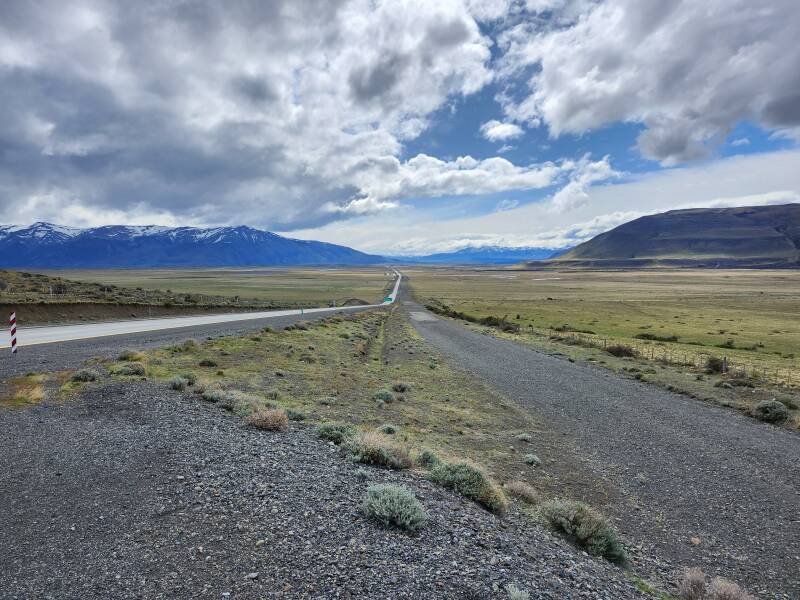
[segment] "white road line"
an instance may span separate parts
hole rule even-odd
[[[178,317],[132,320],[76,325],[20,328],[17,331],[18,343],[19,347],[84,339],[172,329],[186,327],[297,315],[309,315],[387,306],[395,302],[402,276],[399,272],[393,269],[397,277],[393,290],[381,304],[343,307],[325,307],[302,309],[282,310],[224,314],[188,317]],[[4,343],[1,347],[8,348],[10,343]]]

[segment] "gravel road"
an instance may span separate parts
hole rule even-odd
[[[617,519],[624,536],[642,545],[649,552],[682,566],[701,566],[709,573],[717,573],[741,583],[763,597],[800,597],[800,435],[755,421],[736,412],[711,405],[587,365],[577,364],[542,353],[524,345],[469,330],[452,321],[430,315],[423,307],[406,299],[400,305],[410,312],[416,330],[454,362],[488,382],[490,386],[532,411],[555,431],[576,444],[586,470],[609,480],[621,491],[612,504],[602,508]],[[571,490],[574,496],[591,496],[592,490]]]
[[[55,371],[79,367],[86,360],[93,357],[115,357],[124,348],[144,349],[169,345],[191,337],[200,340],[209,337],[242,334],[268,326],[278,330],[302,320],[311,321],[337,313],[330,312],[323,315],[300,315],[265,318],[172,329],[161,331],[102,337],[83,340],[20,347],[17,354],[13,356],[8,349],[0,353],[0,382],[10,377],[17,376],[30,372]],[[353,308],[347,310],[348,315],[363,309]]]
[[[316,439],[310,427],[294,425],[289,433],[269,433],[247,428],[239,418],[186,392],[182,394],[148,382],[98,383],[70,402],[42,404],[0,412],[0,504],[3,508],[0,531],[0,599],[249,598],[372,598],[471,599],[508,598],[504,588],[511,582],[531,591],[531,598],[627,600],[642,597],[616,567],[585,556],[514,512],[503,520],[415,475],[359,467],[347,461],[336,447]],[[366,520],[359,507],[369,482],[398,482],[410,487],[429,513],[430,521],[419,533],[409,534]]]

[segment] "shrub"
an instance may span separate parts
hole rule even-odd
[[[169,381],[169,387],[174,390],[179,391],[184,391],[188,383],[187,380],[182,377],[178,376],[173,376]]]
[[[412,388],[406,383],[402,382],[398,382],[393,384],[392,389],[394,392],[401,393],[407,393]]]
[[[322,439],[330,441],[338,445],[354,437],[357,432],[355,428],[348,424],[340,423],[323,423],[317,427],[316,432],[318,436]]]
[[[224,401],[226,398],[226,392],[220,389],[216,388],[210,388],[202,391],[201,398],[205,401],[213,403],[218,403]]]
[[[290,421],[302,421],[307,419],[307,415],[305,413],[291,409],[286,409],[286,415]]]
[[[306,331],[309,329],[310,323],[307,321],[299,321],[294,324],[294,328],[297,330]]]
[[[72,374],[69,381],[82,383],[95,381],[99,378],[99,374],[95,371],[91,369],[80,369]]]
[[[603,557],[617,564],[625,564],[627,561],[624,548],[615,531],[598,512],[581,502],[569,500],[554,499],[544,504],[541,509],[541,513],[551,527],[564,534],[571,540],[592,554]]]
[[[532,436],[528,433],[521,433],[515,436],[516,440],[528,443],[532,442]]]
[[[636,354],[634,349],[628,345],[620,344],[615,344],[607,347],[605,350],[610,354],[617,357],[635,357]]]
[[[199,361],[198,365],[202,367],[214,367],[218,366],[217,362],[211,359],[206,358]]]
[[[519,481],[512,481],[504,486],[505,491],[510,495],[528,504],[534,505],[541,502],[541,497],[537,490],[525,482]]]
[[[136,362],[140,362],[145,360],[146,356],[141,352],[135,350],[129,349],[124,349],[118,357],[118,360],[123,361]]]
[[[274,329],[273,328],[269,326],[266,326],[261,329],[262,333],[274,333]]]
[[[793,409],[794,410],[798,409],[798,404],[793,399],[789,398],[776,398],[776,400],[780,402],[789,409]]]
[[[196,384],[197,379],[194,373],[190,372],[185,372],[187,373],[183,373],[179,376],[184,379],[185,379],[188,386],[192,386]]]
[[[188,352],[196,350],[198,348],[198,344],[196,340],[192,339],[187,339],[173,346],[172,345],[172,350],[179,352]]]
[[[120,375],[131,376],[140,376],[146,374],[146,370],[143,364],[132,362],[134,363],[126,363],[120,366],[115,372]]]
[[[348,457],[355,462],[374,465],[392,469],[409,469],[413,464],[407,449],[393,442],[380,433],[376,432],[367,432],[347,440],[347,447]]]
[[[288,426],[289,420],[287,415],[282,409],[260,409],[250,414],[247,420],[248,424],[260,429],[270,431],[278,431],[282,432],[288,430]]]
[[[710,600],[755,600],[754,597],[744,591],[736,584],[723,578],[717,577],[712,580],[710,588]]]
[[[507,508],[507,502],[502,492],[480,468],[465,462],[457,463],[443,463],[434,467],[429,476],[432,481],[461,495],[477,502],[492,512],[498,514],[503,514]]]
[[[514,584],[508,584],[506,587],[506,591],[508,595],[509,600],[529,600],[530,596],[529,592],[523,589],[518,587]]]
[[[397,431],[397,427],[391,424],[383,424],[379,429],[380,432],[388,435],[392,435],[396,433]]]
[[[781,423],[787,420],[789,416],[789,410],[784,404],[774,399],[770,400],[762,400],[751,410],[754,417],[762,421],[770,423]]]
[[[319,403],[324,406],[331,406],[336,404],[336,398],[332,397],[326,397],[319,400]]]
[[[416,460],[417,464],[425,468],[430,469],[442,463],[441,461],[435,453],[429,450],[423,449],[417,456]]]
[[[391,391],[387,389],[381,389],[374,393],[372,398],[377,401],[384,402],[388,403],[393,401],[394,397]]]
[[[408,530],[418,529],[429,519],[422,506],[410,490],[402,486],[391,484],[376,484],[368,487],[366,496],[362,505],[362,510],[368,517],[381,522],[386,525],[393,525]]]
[[[683,600],[704,600],[706,591],[706,582],[704,572],[698,568],[691,568],[683,570],[678,586],[679,597]]]
[[[524,462],[529,465],[535,466],[539,466],[541,463],[541,461],[537,455],[533,454],[526,454],[524,457]]]
[[[706,360],[705,368],[706,372],[710,374],[717,373],[722,373],[724,369],[724,361],[722,358],[715,356],[709,356]]]
[[[634,336],[634,337],[638,339],[657,341],[668,342],[678,342],[679,337],[674,335],[666,336],[662,336],[650,333],[640,333]]]

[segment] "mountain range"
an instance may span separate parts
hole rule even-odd
[[[658,266],[778,268],[800,268],[800,204],[794,204],[750,207],[691,209],[677,210],[638,218],[599,235],[546,263],[527,263],[531,267],[624,268]]]
[[[384,257],[363,253],[347,247],[328,243],[293,239],[245,226],[212,228],[144,226],[109,226],[81,229],[38,222],[28,227],[16,226],[0,226],[0,266],[15,268],[118,268],[145,267],[246,266],[331,265],[337,264],[366,265],[387,262]]]
[[[540,260],[552,258],[565,250],[559,250],[531,247],[512,248],[495,246],[470,246],[459,250],[445,253],[439,253],[420,256],[404,256],[392,257],[398,261],[408,263],[443,264],[514,264],[528,260]]]

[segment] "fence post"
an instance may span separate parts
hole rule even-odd
[[[728,369],[728,360],[727,356],[724,356],[723,358],[722,371],[723,374],[727,373]]]

